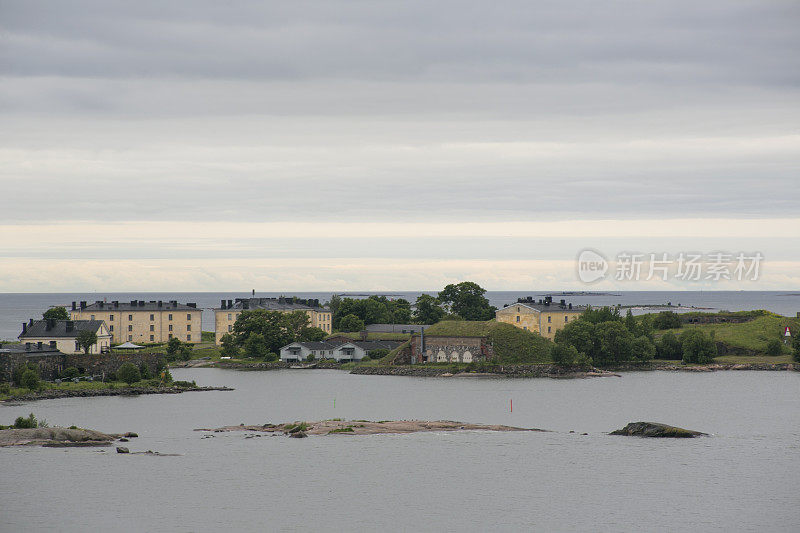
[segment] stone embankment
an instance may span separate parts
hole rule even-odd
[[[353,369],[351,373],[365,375],[382,375],[428,377],[516,377],[527,378],[536,377],[559,378],[576,378],[595,377],[618,376],[618,374],[598,369],[587,369],[579,367],[564,366],[547,364],[538,364],[526,365],[492,365],[479,372],[453,372],[453,368],[449,367],[423,366],[394,366],[360,367]]]
[[[124,396],[129,396],[155,394],[178,394],[186,392],[211,391],[230,391],[235,389],[224,387],[164,387],[142,388],[125,388],[69,390],[55,389],[32,392],[19,396],[9,398],[4,402],[23,402],[39,400],[81,397]]]

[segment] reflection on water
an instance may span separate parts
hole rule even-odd
[[[796,494],[800,494],[800,468],[796,459],[800,446],[800,374],[787,372],[631,373],[619,378],[560,380],[410,378],[350,375],[339,371],[240,372],[206,369],[175,369],[174,378],[235,387],[234,392],[205,392],[176,395],[55,400],[0,407],[0,423],[31,412],[55,425],[76,425],[108,431],[137,431],[141,436],[128,444],[132,451],[150,450],[183,454],[179,457],[124,456],[90,449],[0,449],[2,531],[51,530],[191,531],[228,529],[255,530],[623,530],[627,531],[722,530],[793,531],[800,520]],[[354,419],[446,419],[553,429],[552,433],[470,433],[313,437],[301,440],[276,437],[245,439],[241,433],[219,434],[205,439],[193,428],[335,417]],[[637,420],[659,421],[715,434],[710,438],[675,441],[607,436],[606,432]]]

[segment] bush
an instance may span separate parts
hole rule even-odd
[[[9,383],[0,383],[0,394],[10,394],[10,390],[11,388]]]
[[[793,338],[792,342],[792,346],[794,353],[793,358],[795,362],[800,362],[800,335],[796,334]]]
[[[20,382],[21,386],[30,390],[37,390],[40,386],[40,380],[38,372],[32,369],[27,369],[22,375]]]
[[[190,381],[192,382],[179,380],[173,382],[173,385],[180,388],[189,388],[196,387],[196,382],[194,381]]]
[[[316,358],[317,357],[313,354],[309,354],[306,358],[307,359],[305,360],[310,362],[315,360]]]
[[[161,377],[166,385],[173,382],[173,378],[168,368],[164,368],[161,373]]]
[[[273,352],[268,352],[264,358],[266,362],[274,362],[279,360],[279,356],[278,354]]]
[[[30,413],[27,418],[23,417],[18,417],[15,421],[13,427],[17,429],[24,429],[35,428],[39,427],[39,423],[33,413]]]
[[[634,339],[631,344],[631,353],[634,360],[645,362],[650,361],[655,357],[656,351],[656,347],[648,337],[644,336],[639,336]]]
[[[372,359],[369,354],[365,354],[359,361],[360,362],[366,362],[371,360]]]
[[[130,385],[137,382],[141,380],[141,376],[138,368],[134,365],[132,363],[126,362],[117,370],[117,376],[119,380],[124,382]]]
[[[680,328],[682,327],[682,321],[680,317],[677,313],[670,311],[663,311],[658,313],[653,320],[652,324],[654,328],[662,330]]]
[[[245,341],[243,347],[245,356],[251,358],[261,358],[266,357],[269,352],[269,348],[265,339],[264,336],[258,333],[251,333]]]
[[[174,337],[169,340],[167,344],[166,351],[167,355],[174,356],[178,353],[182,343],[177,337]]]
[[[350,314],[343,317],[339,322],[339,330],[345,332],[356,332],[364,330],[365,325],[364,321],[360,319],[356,314]]]
[[[774,339],[768,342],[766,350],[766,354],[772,356],[777,356],[781,355],[783,350],[781,341]]]
[[[375,349],[368,352],[368,357],[372,359],[381,359],[385,357],[389,354],[390,350],[388,349]]]
[[[142,380],[148,380],[152,378],[152,375],[150,371],[148,366],[143,362],[140,362],[138,369],[139,367],[140,376]]]
[[[106,382],[114,382],[118,380],[115,372],[110,372],[106,374],[105,379]]]
[[[80,374],[79,370],[75,367],[68,367],[62,372],[60,377],[63,379],[71,379],[79,376]]]
[[[236,337],[229,333],[225,333],[220,339],[221,346],[220,351],[220,355],[228,357],[237,357],[239,354],[239,348],[237,344]]]
[[[34,363],[29,363],[16,366],[12,372],[12,381],[14,385],[18,387],[22,386],[22,375],[28,370],[32,370],[38,373],[38,368]]]
[[[555,344],[551,351],[551,358],[555,364],[564,365],[572,365],[577,361],[579,354],[578,350],[573,346],[564,342],[560,342]]]
[[[713,339],[705,335],[701,330],[695,329],[691,329],[686,331],[681,335],[680,339],[683,351],[683,364],[690,363],[704,364],[712,362],[717,353],[717,349],[716,344]]]

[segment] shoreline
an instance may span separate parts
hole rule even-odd
[[[56,389],[30,393],[23,395],[11,397],[1,401],[0,403],[22,402],[79,397],[135,396],[141,395],[160,394],[178,394],[186,392],[219,391],[230,391],[234,390],[233,388],[212,386],[205,386],[201,387],[188,387],[184,388],[176,387],[164,387],[140,389],[135,388],[95,389],[73,390],[60,390]]]

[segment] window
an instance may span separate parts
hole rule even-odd
[[[187,321],[191,321],[192,319],[192,317],[190,313],[187,313]]]
[[[168,315],[168,320],[171,321],[173,320],[173,315],[171,314]]]
[[[75,351],[78,352],[79,352],[81,348],[79,343],[76,340],[75,345]]]
[[[228,313],[227,316],[227,320],[230,321],[232,320],[232,313]]]
[[[191,341],[191,336],[190,334],[186,336],[186,340],[189,341]]]
[[[114,326],[112,325],[109,326],[109,331],[112,332],[114,331]]]
[[[154,325],[151,324],[149,328],[151,329],[149,329],[152,333],[154,330]]]
[[[150,314],[150,321],[154,321],[154,314]]]
[[[232,325],[228,325],[228,332],[232,332]]]
[[[527,326],[523,326],[523,330],[527,331],[528,330]]]
[[[128,331],[131,332],[132,332],[132,325],[128,325]]]
[[[568,322],[569,318],[568,316],[563,317],[565,318],[565,323]]]
[[[548,323],[552,322],[552,316],[548,316]]]
[[[112,321],[114,320],[114,314],[110,314],[109,316],[109,320]]]
[[[519,323],[520,321],[520,317],[518,314],[516,317],[516,322]]]
[[[187,327],[187,331],[191,331],[191,324],[188,324]]]
[[[153,342],[154,340],[154,335],[150,335],[150,341]]]
[[[520,310],[520,307],[517,307],[517,311],[519,314]]]
[[[131,321],[133,320],[133,315],[131,314],[128,315],[128,320]]]
[[[169,326],[169,330],[170,332],[173,331],[173,325],[170,324]]]
[[[90,318],[93,322],[95,319],[95,315],[92,314],[90,317]]]
[[[128,341],[132,341],[132,335],[128,335]]]
[[[551,328],[552,327],[548,326],[548,333],[551,333]]]
[[[169,339],[172,339],[173,337],[174,336],[170,333],[168,336]]]

